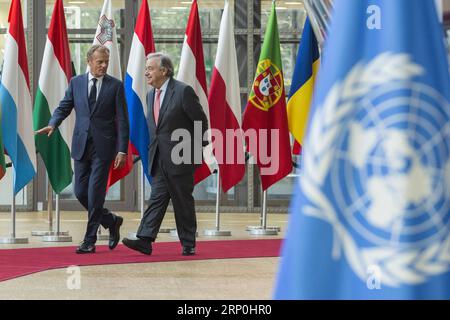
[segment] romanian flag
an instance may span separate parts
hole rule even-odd
[[[319,56],[318,44],[308,17],[305,22],[298,53],[290,91],[287,104],[289,129],[295,140],[293,154],[300,154],[302,144],[306,129],[310,107],[312,99],[315,80],[320,61]]]

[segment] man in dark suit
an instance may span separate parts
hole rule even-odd
[[[115,158],[114,168],[121,168],[125,165],[129,136],[129,129],[127,109],[122,82],[106,74],[109,62],[109,48],[99,45],[94,45],[88,50],[87,61],[90,69],[88,73],[72,78],[64,97],[49,122],[48,126],[38,130],[37,134],[46,133],[49,137],[74,108],[76,112],[76,120],[73,137],[71,153],[74,160],[75,188],[75,195],[80,202],[88,211],[88,222],[84,240],[76,250],[78,254],[94,253],[97,231],[100,223],[104,228],[108,228],[110,233],[109,246],[111,250],[116,247],[120,238],[119,229],[123,222],[123,218],[112,213],[107,209],[103,207],[105,199],[108,175],[111,164]]]
[[[161,53],[155,53],[148,56],[146,64],[146,75],[148,84],[153,87],[147,95],[147,102],[148,108],[147,119],[151,140],[149,147],[149,168],[152,179],[152,189],[148,207],[145,212],[140,224],[137,234],[137,240],[123,239],[125,246],[148,255],[152,253],[152,243],[156,238],[170,200],[173,204],[178,235],[183,248],[182,255],[195,255],[196,238],[195,238],[197,226],[194,199],[192,194],[194,187],[194,171],[202,162],[202,148],[204,144],[202,138],[208,126],[206,116],[193,89],[184,83],[173,79],[173,66],[169,57]],[[194,136],[194,128],[201,128],[201,132]],[[177,141],[181,137],[181,142]]]

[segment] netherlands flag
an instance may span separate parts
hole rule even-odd
[[[34,139],[32,111],[32,101],[30,92],[28,66],[20,0],[12,0],[8,19],[9,25],[5,43],[4,56],[4,64],[2,78],[0,81],[0,103],[2,110],[1,129],[4,142],[4,146],[10,156],[14,169],[14,194],[16,194],[28,183],[32,180],[36,173],[36,153]]]
[[[155,51],[149,8],[146,0],[142,2],[136,24],[130,52],[125,82],[125,91],[128,108],[130,125],[130,139],[133,149],[133,153],[140,156],[144,172],[149,182],[152,180],[148,169],[148,146],[150,143],[150,137],[146,119],[147,107],[146,96],[149,89],[145,77],[145,68],[147,55]]]

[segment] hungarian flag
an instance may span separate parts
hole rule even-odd
[[[197,1],[193,0],[187,26],[185,37],[182,49],[181,57],[177,79],[191,86],[199,98],[200,103],[207,117],[209,124],[210,122],[207,93],[207,85],[203,51],[200,20],[199,17]],[[203,149],[203,164],[195,171],[194,178],[194,183],[197,184],[209,176],[213,170],[216,162],[213,155],[212,144],[210,143]]]
[[[55,3],[47,38],[35,101],[33,115],[34,129],[37,130],[48,125],[51,115],[58,106],[60,101],[64,96],[72,75],[71,60],[64,13],[63,0],[57,0]],[[71,183],[73,174],[72,170],[70,152],[74,123],[74,113],[72,113],[67,121],[63,122],[49,138],[47,135],[35,135],[35,141],[37,150],[40,154],[45,164],[50,182],[54,191],[58,194]]]
[[[146,119],[147,108],[146,97],[149,87],[145,78],[145,74],[146,58],[149,53],[155,52],[155,48],[152,30],[149,7],[147,1],[142,2],[136,23],[132,42],[130,52],[125,81],[125,92],[128,109],[130,125],[130,142],[132,146],[133,154],[140,156],[143,170],[149,182],[151,182],[151,176],[148,167],[148,147],[150,143],[150,137]]]
[[[0,129],[0,179],[5,175],[6,171],[6,166],[4,154],[2,138],[2,133]],[[1,112],[1,103],[0,106],[0,124],[1,122],[1,117],[2,119]]]
[[[241,110],[239,80],[234,35],[234,29],[232,17],[228,1],[226,1],[222,17],[219,34],[218,46],[215,64],[212,76],[209,99],[210,121],[212,129],[216,129],[221,135],[222,139],[213,138],[213,143],[214,155],[218,162],[222,188],[225,193],[240,181],[245,174],[245,164],[244,143],[241,128]],[[229,135],[232,131],[233,135]]]
[[[292,171],[292,164],[286,107],[286,103],[282,67],[275,3],[272,3],[272,7],[252,89],[249,98],[243,117],[243,128],[246,137],[247,149],[255,158],[260,171],[262,188],[265,190],[275,183],[283,178]]]
[[[112,13],[111,0],[105,0],[103,5],[93,43],[93,45],[99,44],[108,48],[110,52],[107,74],[111,75],[117,79],[122,80],[122,76],[119,56],[116,31],[116,25]],[[131,145],[128,144],[127,159],[124,167],[114,170],[114,159],[111,165],[108,178],[107,189],[116,182],[120,180],[130,173],[133,167],[133,160],[132,156]]]
[[[2,116],[0,129],[5,149],[6,149],[14,167],[14,194],[16,194],[28,184],[32,180],[36,173],[36,152],[34,138],[32,115],[32,105],[29,81],[29,75],[22,15],[21,5],[19,0],[12,0],[8,18],[9,25],[5,40],[4,53],[4,60],[2,77],[0,83],[0,103],[2,110]]]

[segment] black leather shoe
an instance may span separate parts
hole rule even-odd
[[[183,248],[182,255],[185,256],[195,255],[196,251],[195,253],[195,247],[185,246]]]
[[[77,255],[78,254],[82,254],[95,253],[95,251],[96,249],[94,244],[85,241],[84,240],[76,250]]]
[[[140,239],[136,240],[132,240],[125,237],[122,241],[125,246],[131,249],[142,253],[147,255],[151,255],[152,253],[152,247],[151,242]]]
[[[109,249],[112,250],[116,247],[119,242],[120,238],[120,228],[123,222],[123,218],[120,216],[116,216],[116,219],[115,224],[110,227],[109,228],[109,241],[108,246],[109,244]]]

